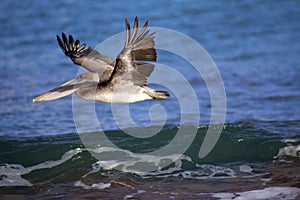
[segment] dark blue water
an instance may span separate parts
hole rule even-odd
[[[299,171],[300,107],[300,38],[300,3],[296,1],[224,1],[220,2],[176,1],[139,2],[135,1],[122,2],[108,1],[17,1],[2,1],[0,7],[0,70],[0,134],[1,150],[0,155],[1,175],[0,195],[5,198],[15,194],[40,198],[61,198],[69,194],[73,198],[89,197],[89,192],[98,197],[123,198],[127,195],[140,196],[144,198],[168,198],[172,196],[176,198],[211,198],[210,192],[238,192],[274,186],[278,187],[289,186],[283,190],[295,195],[293,188],[300,188]],[[213,152],[201,161],[197,156],[203,136],[210,120],[211,106],[210,97],[204,82],[185,61],[176,56],[170,56],[159,50],[158,62],[172,67],[185,76],[197,92],[201,113],[197,136],[193,144],[185,154],[189,159],[182,159],[182,164],[168,170],[142,176],[105,169],[86,150],[78,137],[73,118],[71,96],[50,102],[32,103],[32,98],[74,77],[79,69],[59,49],[55,37],[62,32],[72,35],[93,48],[107,38],[124,30],[124,20],[127,16],[132,23],[135,16],[139,16],[141,23],[149,19],[150,26],[168,28],[184,33],[194,39],[204,47],[218,67],[224,82],[227,100],[226,127]],[[167,109],[167,125],[161,135],[144,143],[124,136],[113,121],[109,104],[96,103],[97,115],[103,123],[104,130],[113,131],[113,141],[132,151],[147,151],[157,147],[157,141],[166,144],[176,132],[180,119],[176,97],[159,103]],[[131,114],[134,121],[143,127],[150,123],[149,108],[155,103],[147,101],[131,105]],[[21,193],[8,183],[17,174],[21,174],[21,178],[15,179],[16,185],[23,185],[25,191]],[[241,190],[237,190],[235,186],[238,181],[241,185]],[[140,133],[146,132],[148,128],[139,128]],[[282,188],[276,189],[272,193],[281,192]],[[96,173],[85,176],[91,170]],[[161,183],[161,188],[154,187]],[[11,174],[4,170],[12,170]]]

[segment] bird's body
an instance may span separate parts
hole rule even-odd
[[[76,90],[77,97],[78,96],[83,99],[87,100],[91,100],[104,102],[117,103],[131,103],[139,101],[154,99],[146,93],[148,92],[146,91],[151,90],[153,89],[142,87],[131,87],[127,89],[130,89],[125,91],[114,89],[113,87],[109,86],[102,86],[100,87],[82,88],[77,91]]]
[[[82,74],[54,89],[40,96],[33,99],[33,101],[45,101],[57,99],[68,95],[74,92],[81,98],[87,100],[115,103],[130,103],[153,99],[166,99],[169,94],[167,91],[156,91],[146,86],[147,78],[154,69],[154,65],[146,62],[148,61],[155,62],[157,57],[155,48],[154,47],[154,33],[149,33],[149,30],[146,31],[149,22],[146,22],[142,29],[138,33],[138,20],[136,17],[133,30],[131,34],[129,23],[126,18],[126,37],[125,46],[115,60],[109,57],[101,55],[99,52],[85,45],[86,44],[80,45],[79,40],[74,41],[73,37],[69,34],[69,40],[63,32],[62,39],[57,35],[57,40],[63,52],[76,64],[85,68],[89,71]]]

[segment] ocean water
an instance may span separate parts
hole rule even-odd
[[[172,1],[142,2],[130,1],[126,2],[106,1],[24,1],[2,1],[0,8],[0,58],[0,199],[18,198],[23,199],[161,199],[297,199],[300,195],[300,58],[300,3],[296,1],[224,1],[220,2],[200,1]],[[186,61],[178,56],[158,50],[158,63],[171,66],[186,78],[196,92],[200,114],[200,119],[196,126],[196,135],[184,154],[167,166],[147,172],[140,172],[133,170],[136,165],[147,165],[155,166],[167,159],[172,160],[174,155],[167,158],[155,157],[148,157],[144,154],[167,145],[174,138],[181,126],[180,104],[174,95],[167,101],[150,101],[135,103],[129,106],[131,118],[138,127],[126,127],[142,137],[131,137],[122,130],[114,120],[110,104],[102,103],[95,103],[97,117],[107,138],[122,149],[121,153],[127,159],[116,161],[109,156],[121,151],[102,144],[91,150],[83,143],[82,139],[97,136],[97,131],[85,132],[78,135],[72,109],[72,96],[53,101],[32,103],[33,98],[76,76],[79,68],[63,55],[56,42],[56,35],[62,32],[72,35],[93,48],[106,39],[124,30],[124,20],[127,16],[131,23],[136,15],[142,23],[149,19],[149,26],[167,28],[186,34],[202,45],[217,65],[224,83],[227,104],[225,124],[222,128],[222,134],[211,152],[203,158],[199,158],[198,153],[209,126],[212,110],[210,95],[205,82]],[[154,105],[165,108],[166,119],[162,121],[151,116],[151,109]],[[164,74],[160,74],[159,78],[177,82]],[[152,130],[159,130],[155,136],[145,138]],[[106,159],[96,159],[92,151]],[[180,90],[182,86],[177,83],[176,87]]]

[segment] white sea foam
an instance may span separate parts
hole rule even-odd
[[[189,156],[183,155],[178,159],[178,155],[173,155],[161,157],[152,155],[132,153],[132,152],[126,150],[116,149],[112,147],[100,147],[89,151],[99,154],[98,156],[104,158],[100,160],[93,164],[93,170],[81,177],[83,178],[91,174],[96,173],[103,169],[108,170],[117,169],[123,172],[132,173],[139,175],[143,178],[158,177],[180,177],[194,179],[222,178],[229,178],[236,177],[234,170],[228,167],[219,166],[204,164],[195,164]],[[188,163],[195,166],[195,170],[185,170],[183,164]],[[161,168],[160,165],[167,160],[169,162],[170,160],[174,163],[168,167]],[[122,160],[114,158],[120,158],[120,155],[123,155]],[[118,156],[114,156],[117,152]]]
[[[88,189],[86,190],[93,189],[102,189],[109,188],[111,185],[111,183],[101,183],[103,182],[97,183],[93,183],[92,185],[88,185],[80,181],[77,181],[73,184],[78,187],[82,187],[84,189]]]
[[[248,173],[253,174],[252,170],[253,172],[253,168],[251,166],[247,165],[241,165],[240,167],[239,165],[239,170],[244,173]]]
[[[133,153],[129,151],[117,149],[110,147],[99,147],[88,151],[93,151],[101,155],[104,159],[96,161],[93,165],[93,169],[81,177],[81,179],[77,181],[75,185],[87,189],[93,188],[96,189],[100,189],[108,187],[108,183],[103,183],[104,185],[97,183],[90,185],[85,185],[81,180],[85,177],[98,172],[101,170],[108,170],[117,169],[124,172],[137,174],[143,178],[158,177],[181,177],[189,179],[200,179],[223,178],[231,178],[236,177],[235,171],[229,167],[220,166],[205,164],[195,164],[190,157],[185,155],[180,156],[176,155],[171,155],[162,157],[153,155]],[[0,167],[0,186],[32,186],[32,184],[21,176],[36,170],[55,167],[65,162],[70,159],[75,155],[83,151],[87,151],[87,149],[76,148],[78,149],[71,150],[67,152],[58,160],[44,162],[33,166],[27,167],[17,164],[6,164]],[[251,166],[245,165],[240,166],[240,171],[253,174]],[[186,170],[184,166],[186,164],[195,166],[193,170]],[[169,162],[171,161],[174,163],[168,167],[159,167],[164,166],[164,162]],[[116,159],[115,154],[123,155],[122,159]],[[116,157],[120,158],[120,156]]]
[[[182,169],[177,169],[177,172],[170,174],[166,174],[165,176],[159,175],[157,176],[160,177],[166,177],[170,176],[177,177],[182,177],[188,179],[208,179],[227,178],[231,178],[236,177],[234,170],[228,167],[219,166],[206,164],[199,165],[201,164],[196,164],[196,169],[192,170],[186,170],[182,171]]]
[[[281,142],[288,144],[292,144],[296,143],[300,141],[300,139],[292,138],[294,139],[290,138],[286,138],[288,139],[282,139]]]
[[[82,149],[78,148],[76,149],[67,151],[61,158],[61,159],[53,161],[47,161],[33,166],[27,167],[25,167],[19,164],[5,164],[1,166],[0,167],[0,187],[3,186],[31,186],[34,185],[27,180],[21,176],[29,173],[35,170],[41,169],[50,168],[57,166],[65,162],[70,159],[74,156],[82,151]]]
[[[202,169],[206,169],[210,171],[208,178],[229,178],[236,177],[235,174],[234,170],[230,169],[232,168],[222,166],[208,165],[209,164],[204,165],[200,165],[198,164],[195,166],[202,168]]]
[[[137,195],[145,192],[147,191],[141,190],[137,190],[137,192],[130,194],[125,196],[124,199],[132,199]]]
[[[296,199],[300,194],[300,189],[295,187],[270,187],[262,189],[242,192],[230,193],[218,193],[212,194],[212,197],[217,198],[221,200],[251,200],[263,200],[267,199],[278,200],[285,200]]]
[[[102,159],[98,161],[95,165],[106,170],[110,170],[115,169],[119,170],[123,172],[134,173],[142,176],[145,175],[154,175],[161,170],[164,165],[164,162],[170,162],[175,164],[175,167],[167,169],[171,171],[172,173],[174,168],[181,169],[182,161],[185,160],[191,162],[191,158],[187,156],[174,154],[166,156],[158,156],[146,154],[138,153],[132,153],[131,151],[109,147],[101,147],[92,150],[95,154],[96,152],[100,158],[100,155]],[[93,171],[99,170],[96,166]],[[121,157],[123,159],[114,159]]]
[[[279,150],[279,151],[276,157],[274,158],[279,158],[283,156],[289,156],[296,157],[300,157],[300,145],[294,145],[296,146],[290,145],[288,146],[286,146],[280,149]]]

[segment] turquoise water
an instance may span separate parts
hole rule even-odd
[[[0,6],[0,43],[0,69],[0,195],[1,199],[9,199],[17,195],[21,198],[63,198],[67,196],[72,199],[93,198],[118,198],[167,199],[171,197],[178,199],[189,198],[200,199],[219,198],[239,192],[260,190],[261,196],[271,189],[269,199],[280,196],[291,197],[300,194],[299,166],[300,116],[300,64],[299,59],[300,45],[300,3],[296,1],[242,1],[206,2],[190,1],[183,3],[177,0],[172,3],[161,1],[153,3],[131,1],[127,3],[108,1],[99,2],[87,1],[78,2],[69,0],[62,2],[40,1],[3,1]],[[210,97],[203,79],[195,74],[195,70],[180,58],[158,50],[158,62],[172,67],[185,76],[197,93],[201,113],[196,137],[192,144],[180,159],[167,167],[151,173],[141,174],[131,172],[129,163],[123,163],[127,172],[110,169],[91,155],[78,136],[73,118],[71,96],[54,101],[32,104],[32,98],[74,77],[78,70],[62,53],[56,42],[55,36],[63,32],[70,34],[93,47],[107,38],[124,30],[124,18],[128,17],[131,21],[138,15],[141,21],[149,20],[150,26],[168,28],[184,33],[199,42],[207,51],[218,66],[224,82],[227,99],[226,121],[221,137],[212,152],[202,159],[198,159],[198,153],[209,123],[211,110]],[[110,104],[96,103],[97,116],[108,138],[123,149],[137,153],[148,152],[168,144],[177,132],[180,121],[179,104],[173,96],[169,101],[151,101],[136,103],[129,106],[133,120],[142,128],[135,129],[142,135],[153,127],[145,127],[150,123],[149,108],[153,105],[159,103],[166,108],[167,116],[166,125],[158,135],[147,139],[129,137],[120,130],[114,121]],[[101,146],[99,152],[104,155],[109,151]],[[85,133],[87,137],[98,133]]]

